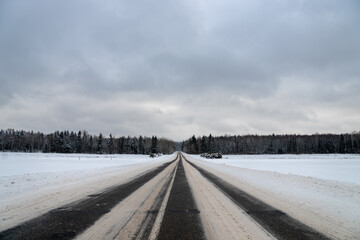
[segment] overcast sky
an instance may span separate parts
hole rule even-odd
[[[0,129],[10,128],[39,131],[47,133],[59,130],[88,130],[91,134],[138,135],[167,137],[176,140],[182,140],[194,135],[298,133],[304,134],[321,133],[345,133],[360,129],[360,0],[188,0],[104,0],[0,0]]]

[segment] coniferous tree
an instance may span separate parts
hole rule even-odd
[[[81,131],[79,131],[76,138],[75,148],[75,152],[77,153],[81,153],[83,152],[82,145],[82,135]]]
[[[124,137],[122,137],[118,139],[117,142],[117,146],[118,154],[122,154],[124,153],[123,148],[124,150]]]
[[[139,145],[138,150],[139,148],[139,154],[144,154],[145,153],[144,140],[142,136],[140,134],[139,139]]]
[[[100,134],[98,138],[98,142],[96,151],[98,154],[102,154],[103,152],[103,136],[100,132]]]
[[[208,150],[205,136],[204,135],[201,139],[200,150],[201,153],[205,153],[209,151]]]
[[[114,153],[114,141],[112,135],[113,134],[110,134],[108,142],[108,145],[109,153],[112,154]]]
[[[195,135],[194,134],[191,138],[190,143],[190,149],[191,153],[195,154],[199,153],[199,150],[197,142]]]
[[[158,153],[157,141],[157,137],[156,136],[152,136],[151,143],[151,153]]]
[[[214,141],[212,135],[210,134],[208,138],[208,149],[207,147],[208,152],[213,153],[214,151]]]
[[[89,141],[89,153],[94,153],[94,142],[93,137],[91,134]]]
[[[345,142],[344,137],[341,133],[340,138],[339,149],[339,153],[345,153]]]

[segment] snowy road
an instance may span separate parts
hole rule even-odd
[[[78,194],[76,198],[70,196],[74,192],[68,189],[63,189],[59,192],[68,194],[65,200],[52,204],[44,199],[34,198],[32,202],[23,203],[19,205],[7,203],[7,208],[1,209],[0,239],[156,239],[331,239],[357,239],[357,231],[338,225],[332,232],[320,226],[336,224],[330,219],[324,218],[319,226],[305,217],[286,210],[297,205],[291,198],[292,205],[283,200],[282,205],[274,204],[274,200],[269,200],[268,192],[263,189],[261,194],[255,186],[250,192],[249,186],[241,185],[238,180],[230,172],[224,173],[225,169],[214,169],[211,164],[188,155],[179,153],[163,159],[154,164],[148,164],[146,168],[141,168],[124,178],[117,178],[116,174],[105,173],[106,177],[95,179],[81,186],[86,188],[98,182],[100,188],[94,188],[91,192],[75,186],[76,190],[83,193]],[[270,195],[274,199],[278,199],[278,196]],[[53,196],[60,197],[55,192]],[[308,214],[308,218],[314,217]],[[319,216],[314,215],[315,219]]]

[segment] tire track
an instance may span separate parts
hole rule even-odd
[[[151,233],[153,228],[155,227],[155,222],[159,214],[159,213],[161,206],[166,199],[166,194],[168,190],[168,189],[172,187],[172,180],[174,175],[176,171],[176,166],[169,175],[169,177],[166,181],[164,185],[162,187],[156,199],[151,207],[147,212],[145,217],[142,222],[139,226],[135,234],[135,238],[134,239],[138,240],[145,239],[149,239]]]
[[[154,223],[149,237],[148,240],[156,240],[159,234],[160,229],[165,212],[168,201],[173,184],[175,178],[175,174],[172,175],[171,180],[169,187],[166,192],[165,196],[161,205],[158,213]],[[175,169],[175,173],[176,173],[177,167],[176,165]]]
[[[329,238],[297,220],[289,216],[285,213],[271,206],[247,193],[239,189],[233,185],[221,179],[209,172],[187,160],[182,156],[189,164],[200,172],[202,176],[203,176],[211,182],[219,189],[223,192],[252,218],[260,224],[266,230],[279,239],[303,240],[307,239],[312,240],[324,240]]]
[[[171,191],[158,237],[157,239],[161,240],[184,239],[190,240],[195,239],[206,239],[200,218],[199,214],[200,212],[197,208],[188,182],[186,177],[184,167],[180,156],[180,159]]]
[[[124,184],[110,188],[101,193],[90,195],[85,199],[64,206],[53,210],[41,216],[28,221],[10,229],[0,232],[0,239],[72,239],[87,228],[94,224],[96,220],[105,214],[111,211],[112,208],[147,182],[153,178],[171,164],[177,160],[179,156],[177,156],[175,160],[166,163],[146,173]]]
[[[212,240],[222,239],[233,240],[241,239],[246,240],[256,239],[267,240],[275,240],[276,238],[271,235],[241,209],[225,194],[209,181],[201,175],[201,173],[185,161],[184,165],[190,186],[192,188],[195,200],[198,207],[201,212],[200,216],[207,239]]]

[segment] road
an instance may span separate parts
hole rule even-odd
[[[27,221],[9,229],[0,232],[0,239],[321,239],[330,239],[323,234],[309,227],[279,210],[254,197],[186,159],[183,154],[178,153],[175,159],[140,175],[122,184],[113,186],[95,194],[89,195],[83,199],[52,210],[40,216]]]

